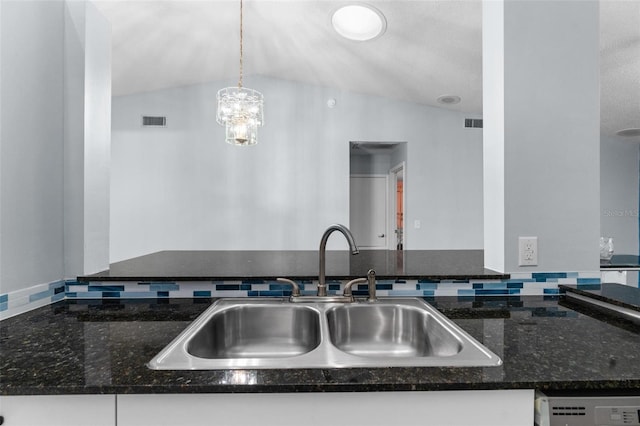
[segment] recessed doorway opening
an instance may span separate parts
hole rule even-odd
[[[406,178],[407,142],[357,142],[351,141],[350,148],[350,228],[359,246],[364,249],[404,250],[407,238],[405,225],[406,209],[406,195],[407,191]]]

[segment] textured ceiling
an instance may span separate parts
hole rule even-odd
[[[601,129],[603,134],[610,135],[622,129],[631,128],[640,128],[640,1],[636,0],[616,1],[601,1],[600,25],[601,37],[600,43],[601,61],[600,66],[601,76]],[[640,137],[622,139],[640,142]]]
[[[330,15],[343,1],[317,0],[245,0],[244,25],[244,75],[257,74],[395,98],[476,114],[482,114],[482,29],[480,0],[367,0],[387,17],[387,31],[383,36],[370,42],[353,42],[341,38],[331,28]],[[239,4],[238,0],[202,0],[198,1],[168,0],[93,0],[111,23],[113,34],[113,94],[120,95],[215,80],[238,79],[238,24]],[[601,44],[602,132],[607,135],[624,128],[640,127],[640,0],[602,0],[601,5]],[[460,104],[443,106],[436,102],[437,97],[445,94],[458,95],[463,99]]]

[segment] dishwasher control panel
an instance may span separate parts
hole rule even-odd
[[[640,426],[640,405],[634,406],[595,406],[595,424],[598,425],[625,426],[623,425],[632,426]]]
[[[578,396],[562,397],[549,397],[539,394],[536,398],[536,426],[640,426],[640,397],[632,396],[622,396],[582,397]]]

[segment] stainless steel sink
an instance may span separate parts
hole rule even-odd
[[[327,313],[330,339],[332,344],[342,351],[354,355],[366,357],[448,357],[458,354],[463,348],[462,342],[451,330],[446,328],[426,310],[410,306],[382,304],[380,305],[350,304],[331,309]]]
[[[196,357],[211,359],[255,358],[283,358],[297,356],[311,351],[320,344],[319,312],[301,305],[244,304],[223,309],[210,316],[193,334],[192,338],[187,342],[186,351]]]
[[[185,370],[268,368],[302,368],[459,366],[495,366],[501,364],[501,359],[423,300],[414,298],[381,298],[374,302],[334,303],[313,302],[292,304],[286,299],[245,299],[219,299],[147,364],[151,369]]]

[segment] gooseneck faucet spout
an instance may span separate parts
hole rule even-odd
[[[352,255],[358,254],[359,250],[356,244],[353,236],[349,229],[343,225],[339,224],[333,224],[326,229],[321,239],[319,251],[319,279],[317,296],[327,296],[326,273],[326,246],[328,238],[335,231],[340,231],[345,237],[350,247]]]

